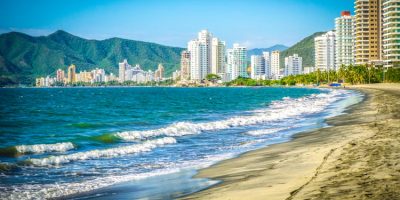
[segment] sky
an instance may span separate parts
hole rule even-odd
[[[263,48],[278,44],[290,46],[315,32],[332,30],[334,26],[334,19],[339,16],[341,11],[345,10],[354,11],[354,0],[0,0],[0,33],[14,31],[23,32],[34,36],[47,35],[57,30],[64,30],[70,33],[84,38],[100,40],[115,37],[144,41],[179,47],[186,47],[189,40],[196,38],[199,31],[207,28],[214,36],[226,41],[229,48],[234,43],[239,43],[250,48]]]

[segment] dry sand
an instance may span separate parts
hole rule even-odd
[[[272,146],[244,154],[237,158],[224,161],[199,172],[198,177],[204,177],[222,181],[221,183],[210,188],[182,198],[185,199],[283,199],[400,199],[400,84],[359,85],[356,89],[366,93],[366,100],[352,107],[347,114],[326,120],[332,126],[314,131],[296,135],[292,141]]]

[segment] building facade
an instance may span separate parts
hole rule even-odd
[[[330,31],[320,36],[316,37],[315,38],[315,69],[318,70],[325,71],[332,70],[336,70],[335,59],[335,32],[331,31]]]
[[[163,65],[161,64],[159,64],[157,69],[154,74],[154,79],[157,81],[162,81],[164,78],[164,70],[165,72]]]
[[[218,74],[225,73],[225,42],[218,39],[218,38],[214,38],[212,39],[211,58],[211,69],[210,73],[214,74]]]
[[[382,6],[383,10],[383,56],[385,67],[400,67],[400,0],[382,0],[383,2]]]
[[[189,80],[190,78],[190,53],[187,51],[182,51],[181,56],[181,64],[180,62],[181,68],[181,79],[184,80]]]
[[[272,51],[271,54],[271,61],[270,74],[270,78],[273,79],[279,79],[280,75],[280,51]]]
[[[67,83],[75,83],[76,81],[76,66],[73,64],[68,67],[67,79]]]
[[[120,63],[119,64],[119,82],[123,83],[124,82],[126,81],[126,70],[132,67],[128,64],[127,59],[124,59],[124,61]]]
[[[202,31],[198,33],[198,38],[188,42],[188,47],[187,49],[189,57],[190,73],[190,80],[197,82],[205,79],[207,75],[211,73],[216,74],[223,76],[227,76],[225,74],[227,70],[226,67],[227,67],[225,57],[226,47],[225,42],[217,38],[214,38],[212,34],[206,30],[202,30]],[[181,60],[181,67],[183,66],[182,64],[187,60]],[[186,59],[182,54],[180,59]],[[181,74],[184,75],[183,70],[181,70]]]
[[[285,58],[285,73],[284,71],[285,76],[294,75],[296,75],[303,74],[302,57],[299,57],[298,54],[295,54],[291,56]]]
[[[354,53],[355,59],[355,64],[361,65],[378,62],[382,62],[382,10],[381,8],[382,4],[381,0],[355,0],[355,20],[354,24],[355,30],[355,49]]]
[[[251,58],[251,78],[256,80],[265,79],[266,75],[265,70],[265,61],[264,56],[260,55],[252,55]]]
[[[190,79],[196,81],[200,81],[205,79],[207,74],[212,71],[211,70],[211,46],[212,34],[206,30],[202,30],[202,31],[198,33],[198,38],[194,40],[191,40],[188,44],[188,50],[190,54]]]
[[[232,50],[229,52],[231,52],[229,60],[230,63],[227,65],[230,65],[231,75],[231,80],[234,80],[240,77],[248,78],[249,76],[247,72],[247,48],[239,45],[240,44],[234,44]]]
[[[56,72],[56,81],[61,83],[65,82],[65,74],[64,70],[60,69],[59,68]]]
[[[271,61],[270,52],[263,52],[263,56],[265,63],[264,62],[265,70],[265,74],[267,79],[270,79],[271,77]]]
[[[351,16],[350,11],[344,11],[341,13],[341,17],[336,18],[335,21],[335,25],[336,41],[335,45],[336,51],[336,67],[339,67],[343,65],[347,66],[350,65],[354,64],[354,56],[353,54],[354,50],[353,45],[354,47],[354,31],[353,16]]]

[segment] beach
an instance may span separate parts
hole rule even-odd
[[[182,199],[316,199],[400,199],[400,84],[375,84],[346,87],[349,89],[361,91],[365,94],[365,100],[359,104],[351,106],[344,115],[337,116],[327,120],[328,127],[295,135],[290,142],[272,145],[265,148],[246,153],[236,158],[224,161],[200,171],[195,177],[222,181],[209,188],[187,196],[182,197]]]

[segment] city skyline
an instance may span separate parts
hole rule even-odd
[[[107,1],[87,1],[83,2],[73,1],[61,1],[53,2],[45,0],[36,1],[34,5],[29,4],[24,0],[18,0],[11,2],[0,2],[4,12],[0,13],[0,17],[5,20],[0,21],[0,33],[15,31],[22,32],[32,35],[47,35],[60,29],[84,38],[98,40],[115,37],[158,43],[171,46],[186,47],[186,38],[193,38],[198,30],[208,29],[226,41],[228,46],[238,43],[249,48],[262,48],[280,44],[291,46],[303,38],[315,32],[332,30],[334,28],[330,22],[341,10],[354,10],[354,0],[344,0],[340,2],[329,0],[320,1],[310,0],[298,2],[293,0],[273,1],[227,1],[223,0],[215,2],[209,1],[198,2],[177,0],[168,2],[153,0],[144,2],[119,0],[111,2]],[[161,18],[164,23],[159,23]]]

